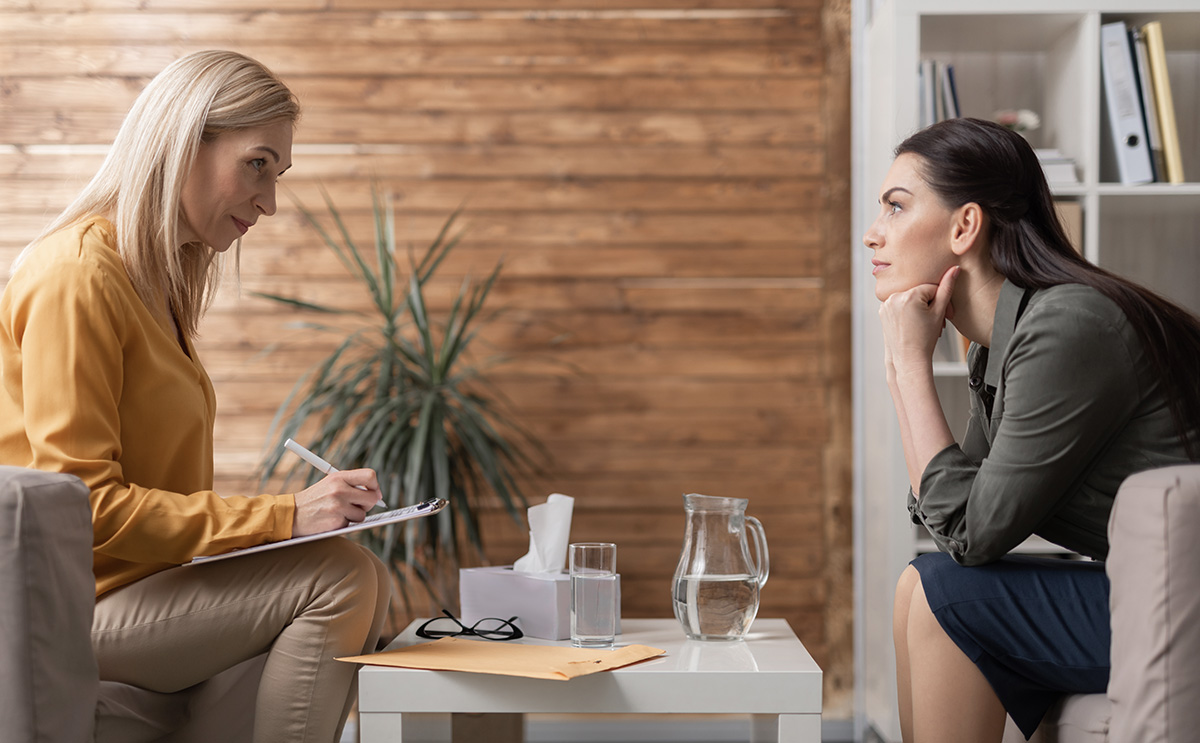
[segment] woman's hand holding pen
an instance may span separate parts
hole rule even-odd
[[[313,485],[295,494],[295,512],[293,524],[293,537],[304,536],[340,528],[363,521],[368,511],[380,501],[381,496],[375,472],[370,469],[336,470]]]
[[[953,318],[953,307],[950,302],[959,268],[955,266],[946,270],[938,284],[922,284],[911,289],[891,295],[881,304],[879,312],[882,325],[885,347],[885,362],[889,374],[914,365],[928,365],[932,361],[934,349],[947,321]]]

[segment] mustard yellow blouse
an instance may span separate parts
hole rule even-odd
[[[135,292],[116,249],[115,229],[108,221],[97,217],[49,236],[38,245],[12,277],[0,300],[0,463],[76,475],[90,487],[94,534],[94,568],[97,596],[191,558],[291,537],[294,495],[223,497],[212,491],[215,397],[211,383],[189,339],[185,353],[168,322],[153,315]]]

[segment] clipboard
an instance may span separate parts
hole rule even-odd
[[[415,505],[379,513],[368,517],[364,521],[351,524],[345,527],[315,534],[292,538],[239,549],[217,555],[196,557],[186,565],[198,565],[258,553],[302,543],[309,542],[432,515],[438,513],[448,505],[448,500],[434,498]]]

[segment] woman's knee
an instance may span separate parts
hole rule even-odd
[[[365,546],[358,545],[360,550],[364,553],[366,560],[371,566],[375,573],[376,577],[381,593],[390,593],[391,589],[391,577],[387,567],[378,557]]]
[[[921,584],[920,572],[910,563],[903,571],[897,583],[894,600],[893,622],[895,627],[902,628],[906,623],[910,605],[914,592],[920,590]]]
[[[930,643],[944,641],[949,639],[929,604],[923,585],[919,576],[911,593],[905,625],[906,636],[905,640],[908,645],[914,647],[928,647]]]
[[[387,571],[372,553],[355,542],[342,538],[332,538],[309,543],[315,549],[307,556],[311,562],[308,567],[315,585],[328,589],[336,589],[373,602],[377,600],[380,593],[386,590],[390,592],[390,587],[384,585],[383,575]],[[348,593],[346,588],[353,588]]]
[[[896,589],[897,601],[901,597],[907,599],[920,584],[920,572],[910,563],[904,570],[898,580]]]
[[[393,585],[392,576],[385,564],[372,552],[364,546],[358,545],[360,550],[364,553],[365,559],[374,572],[377,591],[377,613],[385,612],[390,606]]]
[[[907,658],[914,652],[922,652],[918,648],[927,648],[929,643],[937,639],[937,634],[944,634],[928,603],[920,573],[914,566],[908,565],[898,582],[893,617],[893,639],[899,657]]]

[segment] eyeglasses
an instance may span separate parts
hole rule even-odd
[[[415,632],[418,637],[429,639],[467,635],[492,640],[503,641],[519,639],[524,636],[523,631],[513,623],[518,617],[514,616],[506,620],[495,618],[485,618],[468,627],[448,611],[442,610],[445,616],[432,618],[420,626]]]

